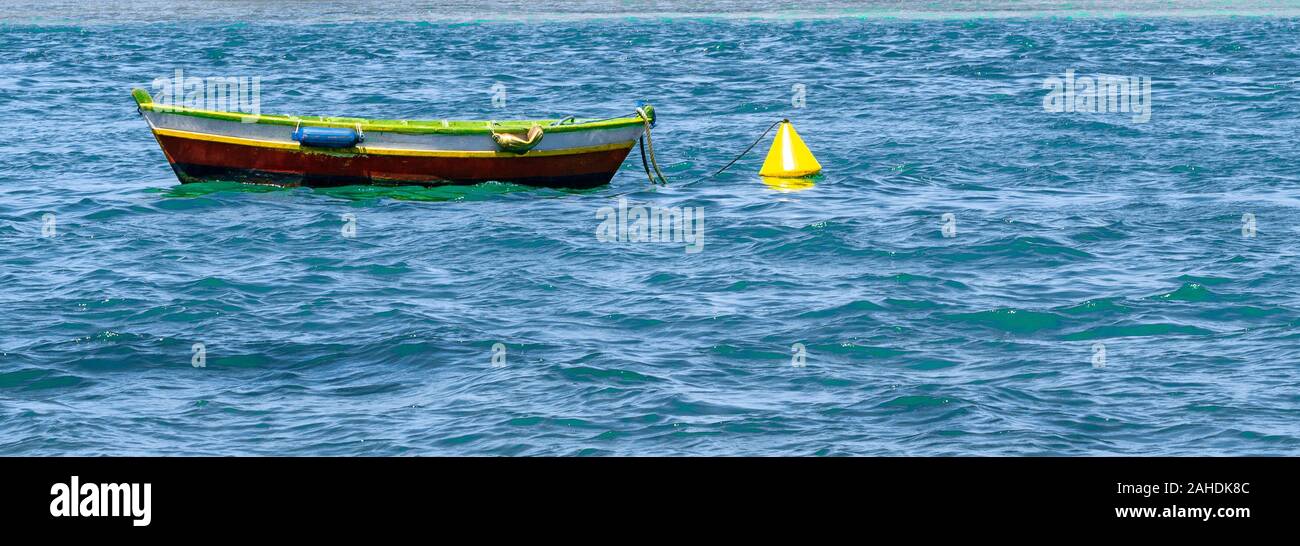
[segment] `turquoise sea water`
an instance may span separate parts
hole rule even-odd
[[[1295,454],[1300,451],[1300,254],[1297,249],[1300,178],[1300,21],[1283,5],[1256,2],[1243,18],[1210,1],[1194,12],[1121,13],[1092,2],[1087,13],[1042,2],[1007,8],[830,4],[751,17],[745,3],[688,4],[530,11],[481,3],[391,12],[348,4],[248,3],[209,9],[106,10],[70,15],[19,6],[0,29],[0,426],[0,454],[499,454],[910,455]],[[419,118],[492,118],[626,115],[641,99],[657,106],[656,151],[673,184],[650,190],[634,153],[609,187],[576,193],[518,187],[277,189],[228,182],[179,186],[127,93],[178,69],[190,76],[259,76],[263,112]],[[1153,83],[1151,120],[1136,124],[1128,114],[1045,112],[1043,81],[1067,72],[1149,77]],[[598,242],[599,211],[622,195],[633,205],[704,208],[704,250],[688,254],[680,244]],[[811,189],[781,192],[756,177],[767,143],[718,178],[685,184],[718,168],[783,116],[791,118],[826,170]],[[806,349],[806,367],[791,366],[795,343]],[[508,91],[504,108],[490,101],[498,82]],[[356,237],[343,236],[345,214],[356,217]],[[193,367],[195,343],[203,343],[206,367]],[[943,236],[944,214],[956,220],[956,237]],[[492,365],[497,342],[506,347],[504,367]],[[806,91],[801,109],[791,105],[797,84]]]

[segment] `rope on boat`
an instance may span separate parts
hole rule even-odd
[[[643,108],[638,108],[637,113],[642,119],[644,123],[644,135],[639,141],[640,151],[644,169],[651,184],[653,185],[657,182],[651,172],[651,164],[660,184],[667,185],[667,180],[658,166],[653,147],[651,136],[651,124]],[[743,151],[729,162],[712,174],[687,182],[682,186],[688,186],[720,175],[744,157],[766,138],[773,128],[779,125],[784,120],[779,120],[774,122],[754,141]],[[647,161],[647,146],[649,150]]]
[[[639,140],[640,154],[646,174],[651,184],[654,185],[655,181],[650,171],[649,162],[648,164],[644,137]]]
[[[660,183],[667,185],[667,180],[660,169],[654,154],[653,143],[651,135],[651,122],[643,107],[638,107],[636,111],[643,121],[644,127],[644,135],[642,139],[643,148],[642,153],[643,163],[646,156],[644,148],[648,147],[650,163],[652,165]],[[650,178],[651,185],[655,183],[654,178]],[[649,170],[647,167],[647,174],[649,177]]]
[[[156,127],[153,122],[144,112],[142,107],[137,106],[137,111],[146,122],[151,130],[151,132],[156,131]]]

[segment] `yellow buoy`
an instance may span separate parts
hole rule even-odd
[[[821,170],[821,166],[799,136],[788,119],[782,121],[775,138],[759,174],[764,177],[795,178],[807,176],[817,173]]]

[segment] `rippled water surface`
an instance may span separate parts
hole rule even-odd
[[[85,23],[12,19],[0,25],[0,419],[0,454],[866,454],[903,455],[1296,454],[1300,449],[1300,257],[1297,252],[1300,175],[1300,20],[1286,16],[973,17],[914,18],[837,15],[744,18],[703,15],[480,20],[390,19],[348,3],[324,9],[254,2],[256,20],[239,23],[237,11],[193,18],[162,11],[158,21],[95,13]],[[603,117],[628,114],[641,99],[658,107],[655,148],[672,185],[650,190],[638,158],[630,157],[609,187],[578,193],[520,187],[276,189],[227,182],[179,186],[128,94],[180,69],[192,76],[258,76],[265,112],[419,118]],[[1152,77],[1153,107],[1149,123],[1134,123],[1128,114],[1046,113],[1043,80],[1066,72]],[[680,244],[604,243],[596,240],[597,212],[623,195],[633,205],[704,207],[704,251],[688,254]],[[766,143],[718,178],[687,184],[721,166],[783,116],[791,118],[826,170],[802,192],[766,185],[756,175]],[[490,103],[496,82],[509,90],[504,109]],[[356,238],[341,235],[344,214],[357,216]],[[790,365],[796,343],[806,347],[806,368]],[[205,346],[206,368],[191,366],[195,343]],[[796,83],[806,87],[806,108],[791,106]],[[505,367],[492,367],[495,343],[507,347]],[[943,237],[942,217],[952,213],[957,236]],[[42,237],[45,215],[54,214],[54,237]],[[1255,237],[1242,232],[1247,214],[1255,218]]]

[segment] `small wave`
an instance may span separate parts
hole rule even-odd
[[[1123,314],[1131,311],[1131,308],[1122,304],[1123,298],[1114,297],[1112,298],[1101,298],[1085,301],[1075,305],[1056,309],[1058,312],[1070,315],[1115,314]]]
[[[1174,291],[1154,296],[1150,298],[1156,300],[1173,301],[1200,302],[1217,301],[1223,299],[1217,294],[1211,291],[1201,283],[1193,282],[1189,282],[1184,284]]]
[[[866,300],[859,300],[833,307],[810,311],[799,315],[800,318],[818,318],[848,316],[858,316],[868,312],[884,310],[885,308],[873,302]]]
[[[1211,335],[1215,332],[1194,326],[1162,323],[1154,324],[1140,324],[1101,326],[1066,335],[1062,339],[1069,341],[1078,341],[1099,339],[1133,337],[1145,337],[1179,335]]]
[[[1024,334],[1060,328],[1066,324],[1066,319],[1056,313],[1008,308],[968,313],[946,314],[938,315],[946,321],[978,325],[1009,333]]]
[[[572,381],[623,384],[638,384],[653,383],[663,381],[661,378],[628,370],[600,368],[585,366],[573,366],[571,367],[562,367],[558,370],[564,378]]]
[[[73,375],[60,374],[49,370],[30,368],[7,372],[0,372],[0,389],[13,389],[29,391],[34,391],[81,386],[90,383],[88,379]]]
[[[890,409],[899,409],[907,411],[945,406],[954,402],[952,398],[926,395],[906,395],[894,398],[878,405],[879,408]]]

